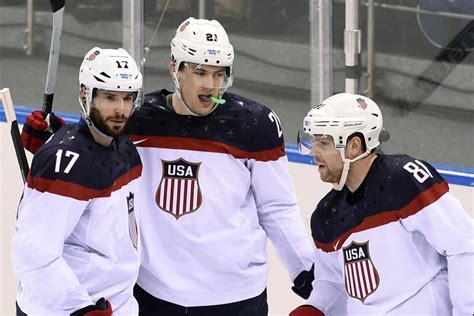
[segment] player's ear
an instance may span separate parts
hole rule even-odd
[[[80,90],[80,97],[81,101],[84,105],[86,104],[86,100],[85,87],[84,85],[81,85]]]
[[[363,141],[360,135],[357,135],[353,137],[348,141],[347,147],[349,151],[349,156],[351,159],[355,158],[364,152],[363,145]]]
[[[174,71],[175,67],[175,63],[174,61],[170,59],[168,67],[168,69],[170,73],[170,75],[172,75]]]

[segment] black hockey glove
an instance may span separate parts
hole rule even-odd
[[[90,305],[72,313],[71,316],[110,316],[113,314],[112,307],[109,301],[105,300],[104,298],[100,298],[96,303],[95,305]]]
[[[309,271],[303,271],[295,278],[294,282],[294,286],[292,286],[292,289],[296,294],[305,299],[307,299],[310,295],[313,288],[312,283],[314,279],[314,263]]]

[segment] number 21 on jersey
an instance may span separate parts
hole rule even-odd
[[[281,123],[278,117],[274,112],[270,112],[268,115],[268,119],[269,118],[271,122],[275,123],[278,135],[278,137],[281,137],[283,135],[282,126],[281,128]]]

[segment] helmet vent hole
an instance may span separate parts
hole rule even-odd
[[[207,63],[208,61],[208,59],[203,60]]]
[[[94,75],[94,77],[97,81],[105,83],[105,81]]]
[[[120,85],[119,86],[118,84],[117,89],[120,89]]]
[[[380,116],[376,113],[372,113],[370,114],[376,117]]]
[[[103,76],[108,77],[106,78],[111,78],[107,73],[103,72],[99,73]]]
[[[216,64],[219,64],[221,62],[218,60],[217,59]]]

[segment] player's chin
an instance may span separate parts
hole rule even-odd
[[[324,182],[326,182],[328,177],[326,173],[321,171],[322,170],[318,168],[319,176],[320,174],[320,179]]]
[[[323,168],[318,168],[318,170],[320,174],[320,179],[324,182],[334,182],[333,179],[334,178],[328,171],[325,167],[321,167]]]
[[[125,127],[125,123],[123,124],[112,124],[111,126],[107,126],[107,133],[108,135],[113,137],[117,137],[123,134],[124,132]]]
[[[212,103],[210,104],[200,104],[200,105],[197,110],[193,111],[201,115],[206,115],[210,113],[212,109]]]
[[[209,110],[211,109],[213,104],[212,101],[202,101],[198,102],[200,103],[200,108],[204,110]]]

